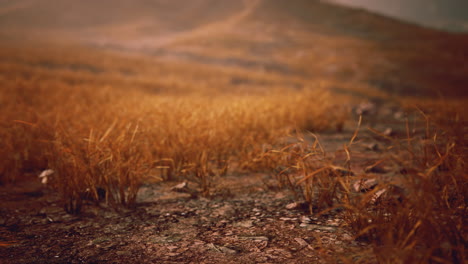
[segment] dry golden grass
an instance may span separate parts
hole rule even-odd
[[[332,103],[329,93],[322,90],[312,91],[273,91],[269,94],[246,94],[225,92],[222,86],[217,92],[210,88],[203,89],[203,83],[196,91],[192,83],[183,88],[189,91],[182,94],[171,89],[174,85],[166,84],[157,92],[149,92],[142,83],[163,83],[170,79],[189,78],[180,82],[191,82],[188,67],[171,68],[167,66],[151,69],[150,61],[125,59],[91,51],[75,52],[65,49],[63,53],[56,50],[44,48],[1,55],[9,59],[0,66],[10,74],[2,76],[2,133],[6,140],[2,144],[3,156],[9,157],[1,163],[3,180],[14,180],[17,174],[25,171],[36,172],[43,169],[50,168],[56,171],[53,183],[64,197],[66,210],[73,213],[80,212],[82,196],[88,191],[97,198],[96,187],[103,188],[107,191],[107,201],[113,204],[134,205],[139,186],[145,182],[162,180],[183,176],[199,182],[202,195],[210,195],[210,177],[226,173],[230,164],[245,164],[248,158],[264,144],[277,142],[294,129],[322,130],[336,125],[344,120],[334,118],[342,115],[344,108],[336,107],[336,102]],[[136,72],[137,77],[115,73],[126,66]],[[177,78],[163,75],[171,71],[180,74]],[[92,64],[97,54],[101,56],[96,64]],[[208,74],[200,68],[199,75]]]
[[[327,212],[334,209],[345,210],[348,224],[356,233],[356,238],[372,241],[376,255],[381,263],[449,263],[466,261],[464,220],[468,190],[466,168],[466,118],[462,115],[464,102],[406,101],[405,105],[419,105],[424,137],[413,135],[409,128],[406,138],[390,138],[398,155],[388,155],[392,162],[404,168],[397,182],[383,182],[366,194],[357,194],[351,190],[351,183],[365,176],[352,176],[350,163],[354,162],[352,152],[353,139],[343,149],[349,156],[344,164],[337,164],[326,156],[318,140],[311,143],[301,139],[301,131],[340,130],[348,117],[344,101],[324,89],[307,89],[337,85],[361,94],[372,91],[371,87],[357,87],[331,80],[311,82],[299,77],[288,77],[266,72],[254,72],[234,67],[194,66],[189,63],[174,62],[168,63],[135,56],[125,56],[68,46],[41,46],[34,48],[4,46],[0,50],[0,110],[2,114],[0,118],[0,181],[13,182],[22,173],[36,173],[49,168],[56,172],[49,184],[62,195],[64,207],[69,213],[79,213],[85,197],[99,198],[98,188],[106,190],[106,202],[113,206],[134,207],[138,190],[141,184],[183,178],[199,183],[199,195],[209,196],[213,189],[213,177],[244,171],[275,171],[281,184],[292,187],[297,196],[305,199],[314,213]],[[243,90],[231,80],[246,77],[252,82],[273,84],[274,89]],[[284,146],[283,140],[295,132],[299,142]],[[282,89],[283,83],[300,83],[304,89]],[[385,98],[386,93],[374,90],[374,97]],[[375,201],[375,195],[385,189],[387,193]],[[404,185],[404,192],[394,186]],[[344,257],[343,262],[353,262]]]
[[[333,160],[327,159],[318,141],[310,146],[301,140],[296,144],[271,152],[270,161],[274,160],[274,166],[280,165],[285,168],[277,175],[310,205],[310,210],[321,214],[336,210],[343,210],[346,216],[346,224],[355,231],[356,238],[368,241],[373,244],[373,253],[377,256],[379,263],[462,263],[467,257],[465,248],[467,236],[465,225],[465,220],[467,207],[468,179],[466,164],[467,151],[466,140],[466,119],[460,115],[464,105],[453,100],[448,108],[447,101],[439,102],[430,102],[418,101],[419,106],[417,110],[422,126],[416,128],[424,131],[423,135],[417,135],[407,126],[407,137],[399,138],[386,137],[394,144],[385,159],[400,169],[400,173],[385,181],[377,179],[377,184],[361,193],[352,188],[357,183],[375,180],[375,176],[365,174],[356,176],[349,168],[349,163],[353,162],[351,147],[356,134],[344,148],[348,158],[343,167],[339,167]],[[352,263],[352,256],[344,256],[343,261]]]

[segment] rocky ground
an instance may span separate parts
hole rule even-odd
[[[60,204],[58,195],[42,185],[36,174],[23,176],[19,183],[0,187],[0,199],[2,203],[0,211],[0,262],[5,263],[341,263],[376,263],[371,247],[367,242],[355,240],[354,235],[344,221],[344,213],[337,210],[322,215],[309,213],[308,206],[295,199],[290,190],[279,188],[274,175],[260,174],[230,175],[217,179],[215,191],[212,198],[195,198],[190,194],[173,187],[181,182],[167,182],[141,187],[137,209],[131,210],[116,210],[103,205],[88,204],[81,215],[75,216],[66,214]],[[368,166],[386,154],[384,150],[389,143],[368,130],[364,124],[353,148],[353,172],[363,173]],[[317,135],[328,154],[338,160],[343,156],[342,146],[351,138],[354,128],[348,125],[343,132],[325,133]],[[400,112],[387,107],[379,114],[387,121],[374,127],[393,135],[405,133],[403,120]],[[376,174],[388,175],[395,173],[390,167],[383,170],[373,170]],[[187,188],[198,188],[195,184],[189,182]]]

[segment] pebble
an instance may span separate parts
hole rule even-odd
[[[308,230],[314,230],[316,233],[317,231],[319,232],[323,231],[328,232],[332,232],[336,231],[337,227],[333,226],[326,226],[311,224],[306,224],[302,223],[301,225],[300,223],[300,227],[304,228]]]
[[[227,254],[235,254],[238,252],[235,250],[231,249],[227,247],[221,246],[222,247],[218,247],[221,252]]]
[[[394,113],[394,118],[398,120],[403,119],[405,115],[405,113],[401,111],[398,111]]]
[[[186,181],[183,182],[172,187],[171,190],[177,192],[185,192],[188,187],[188,185]]]
[[[176,246],[167,246],[169,247],[165,247],[170,251],[173,251],[179,248]]]
[[[380,197],[388,190],[386,189],[382,189],[378,191],[373,195],[371,202],[373,203],[377,203],[376,202],[379,198]]]
[[[378,184],[377,179],[363,179],[355,181],[352,186],[355,191],[358,192],[366,192],[370,190],[376,186]]]
[[[338,227],[340,224],[340,220],[338,219],[329,219],[331,220],[327,220],[327,225],[334,227]]]
[[[392,128],[386,128],[383,133],[383,135],[388,136],[392,136],[394,134]]]
[[[372,143],[365,145],[366,149],[373,151],[378,151],[380,149],[378,144],[376,143]]]
[[[243,237],[239,237],[240,240],[246,240],[263,241],[269,241],[269,238],[265,236],[247,236]]]
[[[309,245],[309,243],[307,243],[304,239],[300,238],[294,238],[294,239],[301,247],[305,247]]]
[[[299,220],[297,218],[293,218],[281,217],[280,220],[282,221],[289,222],[293,222]]]
[[[307,216],[302,216],[300,222],[301,220],[301,224],[302,223],[308,224],[312,222],[312,220]]]
[[[342,240],[349,241],[353,240],[352,236],[348,235],[349,234],[345,234],[342,236]]]
[[[298,208],[300,204],[296,202],[292,203],[291,203],[287,205],[286,204],[286,209],[291,210],[296,209]]]
[[[253,221],[251,220],[245,220],[247,221],[243,221],[235,223],[234,222],[234,226],[238,227],[242,227],[247,228],[253,227]]]

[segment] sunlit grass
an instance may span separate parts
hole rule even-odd
[[[354,162],[352,146],[356,133],[344,149],[348,157],[344,165],[326,157],[319,141],[309,145],[299,137],[299,142],[263,156],[268,159],[272,167],[279,166],[284,168],[278,175],[279,179],[300,197],[309,203],[311,212],[325,214],[335,210],[344,212],[347,226],[354,230],[356,239],[370,242],[380,263],[459,263],[466,259],[466,232],[464,228],[464,219],[467,207],[468,180],[465,161],[467,154],[465,135],[466,121],[460,115],[462,106],[454,101],[448,108],[433,108],[442,106],[448,102],[430,102],[419,101],[416,115],[422,125],[412,129],[407,125],[406,137],[386,138],[393,144],[381,160],[377,160],[376,164],[384,161],[401,170],[386,180],[367,173],[357,174],[350,170],[349,164]],[[352,256],[343,256],[342,261],[352,263]],[[369,182],[370,186],[364,187],[364,182]]]
[[[157,71],[151,78],[145,71],[145,60],[138,68],[138,61],[124,65],[142,77],[129,79],[115,72],[120,62],[118,57],[115,64],[105,62],[113,57],[104,54],[99,63],[91,64],[92,58],[81,57],[75,61],[73,56],[62,60],[56,57],[57,53],[47,59],[47,65],[34,65],[45,61],[44,54],[33,53],[31,57],[17,58],[13,65],[3,64],[5,68],[16,74],[16,78],[4,76],[2,107],[2,132],[7,140],[2,148],[9,158],[2,163],[5,173],[4,179],[14,180],[15,176],[23,171],[35,171],[50,168],[56,171],[54,183],[63,196],[68,212],[79,212],[82,194],[87,190],[106,189],[108,202],[130,206],[134,204],[139,186],[145,182],[183,176],[200,183],[201,195],[210,195],[210,177],[226,173],[231,163],[244,164],[250,155],[264,144],[277,142],[296,129],[321,130],[335,127],[344,121],[343,107],[338,107],[338,101],[332,101],[329,93],[324,90],[277,91],[273,89],[269,94],[235,93],[225,92],[221,86],[217,92],[210,88],[203,89],[203,84],[196,90],[194,84],[188,84],[186,94],[175,93],[170,83],[157,92],[150,92],[137,82],[163,82],[169,78],[175,78],[176,82],[189,83],[179,70],[178,77],[168,77]],[[89,67],[102,69],[97,72],[88,72]],[[76,65],[93,65],[76,69]]]
[[[325,154],[319,141],[308,142],[301,137],[303,131],[341,131],[349,116],[350,101],[333,93],[333,89],[389,101],[388,93],[374,89],[368,85],[331,79],[315,79],[228,67],[163,61],[131,55],[125,56],[72,46],[41,46],[33,48],[4,46],[0,50],[0,111],[0,157],[0,179],[2,183],[13,182],[25,173],[37,174],[46,169],[55,170],[48,184],[60,193],[65,210],[70,213],[80,213],[85,198],[100,199],[99,189],[105,190],[105,202],[114,207],[135,207],[138,190],[142,184],[178,179],[187,179],[198,184],[197,195],[209,197],[215,188],[214,178],[229,174],[263,171],[277,176],[279,183],[292,189],[297,198],[307,201],[312,212],[317,214],[340,210],[345,212],[347,226],[354,231],[357,239],[367,240],[374,245],[374,253],[381,262],[455,262],[465,260],[463,218],[466,213],[466,119],[463,115],[464,100],[404,100],[403,105],[414,110],[419,118],[418,127],[408,127],[405,137],[388,139],[394,144],[385,158],[403,168],[395,181],[381,183],[365,194],[356,194],[351,185],[357,180],[369,180],[368,175],[354,175],[349,164],[354,163],[353,142],[358,133],[343,148],[348,158],[344,164],[338,163]],[[294,144],[284,143],[291,135],[299,138]],[[304,67],[308,62],[298,60],[295,67]],[[404,192],[394,186],[404,185]],[[343,262],[352,262],[344,255]]]

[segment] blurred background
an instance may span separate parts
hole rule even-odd
[[[329,0],[329,1],[349,6],[364,8],[368,10],[377,12],[386,15],[398,18],[430,27],[451,31],[455,31],[468,32],[468,1],[464,0],[378,0]]]
[[[287,0],[189,0],[102,0],[98,1],[86,0],[0,0],[0,41],[11,46],[25,45],[30,47],[41,42],[55,53],[58,48],[50,48],[60,43],[67,43],[111,51],[137,54],[155,59],[160,64],[187,63],[187,68],[199,70],[200,66],[239,72],[236,76],[227,75],[222,79],[210,69],[203,78],[199,73],[192,75],[198,79],[192,83],[200,87],[215,87],[224,91],[269,92],[273,87],[299,89],[310,87],[326,86],[333,90],[350,90],[350,85],[357,89],[366,89],[380,93],[414,95],[431,94],[460,95],[465,94],[466,82],[466,62],[468,41],[467,26],[468,1],[458,0]],[[162,89],[175,89],[163,83]],[[154,79],[154,73],[144,77]],[[128,74],[123,74],[125,78],[133,77]],[[52,65],[41,61],[40,65]],[[95,59],[88,64],[96,64]]]

